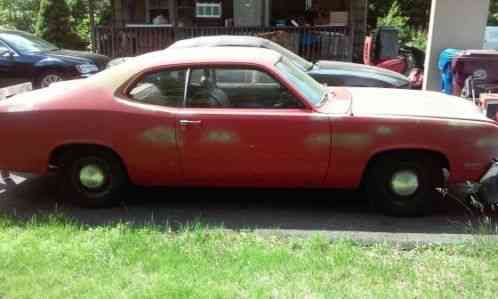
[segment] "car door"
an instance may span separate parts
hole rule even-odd
[[[18,53],[11,48],[6,44],[0,40],[0,87],[4,87],[13,85],[21,83],[31,82],[33,74],[33,66],[34,62],[29,56],[25,56]]]
[[[128,169],[132,176],[134,181],[142,185],[175,185],[181,183],[182,177],[177,141],[176,120],[179,107],[183,102],[185,95],[185,89],[187,69],[167,68],[149,72],[140,76],[117,100],[128,107],[121,120],[120,129],[113,132],[113,144],[118,147],[121,153],[126,157]]]
[[[330,152],[330,125],[327,117],[314,112],[280,81],[262,69],[242,66],[238,67],[216,67],[194,68],[190,70],[190,78],[185,106],[178,115],[178,133],[180,150],[185,182],[192,185],[280,187],[308,187],[317,186],[321,184],[327,172]]]
[[[15,68],[15,61],[12,50],[5,44],[0,40],[0,88],[6,87],[14,84],[19,83],[20,79],[17,75]]]

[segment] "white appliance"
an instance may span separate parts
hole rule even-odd
[[[486,28],[484,44],[484,49],[489,49],[498,50],[498,26],[489,26]]]

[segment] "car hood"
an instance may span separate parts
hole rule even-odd
[[[104,69],[110,60],[107,56],[96,54],[89,52],[60,49],[58,50],[43,53],[48,57],[56,59],[60,59],[65,61],[77,64],[90,63],[94,64],[98,66],[100,70]]]
[[[348,88],[352,98],[351,113],[358,116],[367,115],[399,116],[456,119],[489,122],[493,122],[484,115],[479,108],[470,101],[458,97],[446,95],[442,93],[412,90],[392,89],[362,88]]]
[[[387,79],[391,79],[394,85],[398,84],[409,84],[409,78],[399,73],[393,71],[378,67],[355,63],[334,61],[318,61],[315,66],[309,73],[323,74],[327,74],[329,72],[339,72],[341,71],[354,72],[358,74],[363,74],[365,75],[382,77]]]

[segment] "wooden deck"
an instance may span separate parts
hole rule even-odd
[[[213,35],[257,35],[272,39],[298,54],[312,61],[323,59],[346,61],[352,61],[352,37],[348,28],[331,26],[321,27],[303,27],[299,28],[291,27],[199,27],[189,28],[175,27],[131,26],[121,27],[97,27],[95,31],[97,52],[114,58],[134,56],[166,48],[176,41],[193,37]]]

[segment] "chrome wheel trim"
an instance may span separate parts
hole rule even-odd
[[[105,185],[106,181],[106,176],[104,170],[99,166],[94,164],[90,164],[81,168],[79,172],[79,180],[82,186],[88,189],[93,190],[101,188]]]
[[[53,83],[57,82],[62,81],[62,77],[58,75],[54,74],[49,74],[45,76],[44,76],[41,82],[41,87],[47,87],[51,85]]]
[[[418,176],[414,171],[408,170],[403,170],[401,171],[395,172],[391,178],[390,185],[391,189],[396,195],[406,197],[411,196],[416,193],[419,187],[419,180]]]

